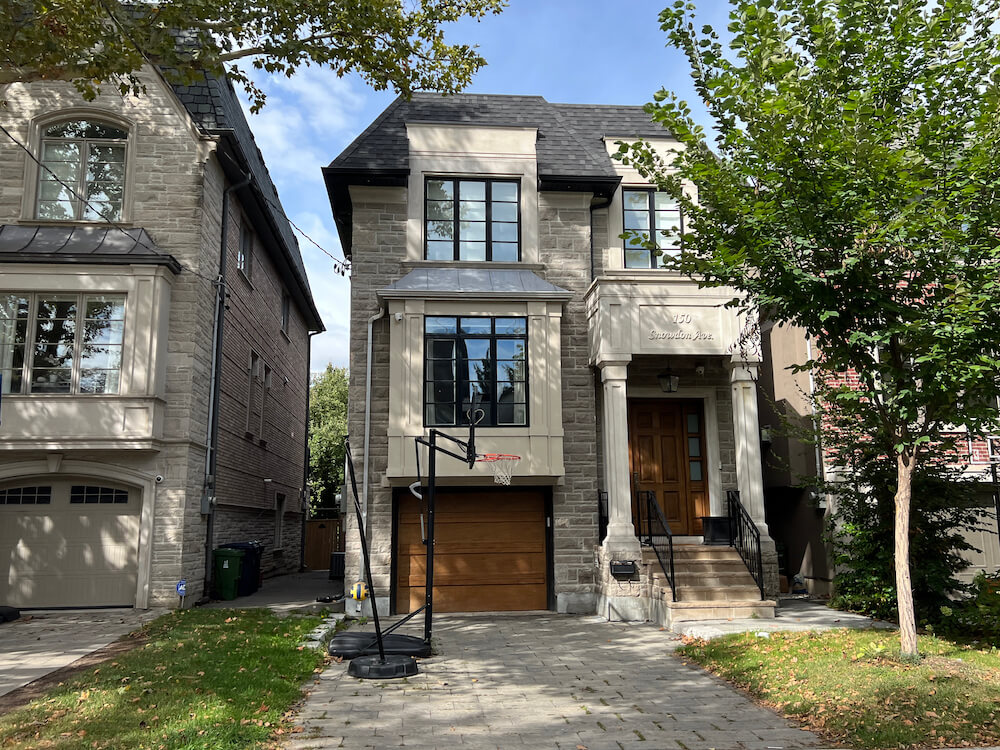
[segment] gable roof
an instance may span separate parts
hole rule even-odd
[[[345,251],[350,258],[350,200],[347,185],[355,184],[405,185],[409,167],[409,148],[405,124],[417,122],[489,126],[532,127],[537,129],[536,158],[541,189],[585,191],[608,197],[620,181],[603,140],[605,136],[629,138],[664,138],[671,134],[653,121],[641,106],[554,104],[539,96],[464,94],[446,96],[424,92],[414,94],[411,100],[399,97],[338,156],[324,170],[332,207]]]
[[[248,173],[252,178],[250,185],[240,190],[241,204],[251,215],[259,234],[262,225],[280,251],[280,257],[271,257],[285,281],[287,289],[306,319],[310,330],[321,332],[324,328],[313,298],[296,236],[282,208],[278,194],[245,116],[232,82],[203,72],[202,80],[192,84],[171,84],[176,95],[200,129],[204,132],[222,137],[225,148],[220,150],[221,164],[231,182],[240,182]]]

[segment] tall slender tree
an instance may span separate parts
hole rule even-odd
[[[734,288],[736,307],[805,328],[818,356],[801,364],[834,382],[840,373],[856,373],[858,385],[844,383],[829,389],[829,407],[855,420],[895,463],[895,569],[903,655],[917,654],[909,560],[911,480],[915,467],[929,455],[960,451],[954,435],[961,425],[974,432],[995,424],[1000,342],[1000,41],[997,32],[999,0],[732,0],[728,44],[710,27],[696,27],[694,4],[680,0],[659,16],[669,44],[686,54],[695,86],[713,120],[715,140],[695,122],[689,106],[667,90],[659,91],[647,111],[676,136],[682,148],[664,161],[642,144],[622,145],[620,155],[681,199],[686,218],[683,252],[673,265],[707,285]]]

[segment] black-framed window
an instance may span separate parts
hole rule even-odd
[[[527,319],[523,317],[426,316],[425,321],[425,363],[424,420],[426,426],[452,426],[468,424],[468,410],[478,394],[483,417],[477,424],[484,426],[528,426],[527,379]]]
[[[26,486],[24,487],[16,487],[4,489],[0,489],[0,505],[24,505],[51,504],[52,486]]]
[[[249,224],[249,222],[244,216],[240,228],[240,233],[239,246],[237,250],[237,268],[249,281],[252,277],[253,257],[254,233]]]
[[[425,258],[429,260],[447,260],[516,262],[520,260],[520,186],[518,180],[480,179],[456,179],[432,177],[425,180]]]
[[[75,485],[71,487],[70,504],[128,504],[128,491],[120,489],[97,486]]]
[[[646,189],[623,189],[623,215],[625,232],[634,234],[624,241],[625,268],[662,268],[665,259],[680,253],[683,228],[683,217],[679,203],[667,193]],[[651,235],[660,253],[656,255],[644,245],[651,241]]]

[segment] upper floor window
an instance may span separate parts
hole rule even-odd
[[[252,273],[254,238],[254,232],[250,227],[249,222],[244,218],[240,227],[240,233],[239,246],[237,250],[237,268],[249,281]]]
[[[281,331],[288,334],[291,312],[291,301],[290,296],[285,292],[282,297],[281,308]]]
[[[483,417],[479,424],[486,426],[527,425],[527,326],[525,317],[459,317],[427,316],[425,320],[425,424],[429,426],[468,425],[468,413],[477,393]]]
[[[119,127],[87,120],[76,120],[47,126],[43,130],[41,138],[41,166],[39,170],[37,218],[55,220],[118,221],[122,218],[128,131]]]
[[[648,189],[623,189],[624,231],[633,234],[624,241],[625,268],[663,268],[665,258],[677,255],[681,249],[681,233],[683,229],[683,220],[679,204],[669,194]],[[652,238],[660,252],[655,254],[645,246]]]
[[[0,293],[0,373],[3,393],[90,394],[119,394],[124,332],[125,295],[107,294],[23,293]]]
[[[520,240],[519,183],[515,180],[427,178],[425,194],[425,258],[430,260],[499,261],[517,262],[520,258]]]

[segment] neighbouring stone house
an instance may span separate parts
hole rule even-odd
[[[141,72],[148,91],[138,98],[106,93],[87,103],[69,83],[14,84],[1,88],[0,184],[0,603],[24,607],[180,605],[175,584],[187,580],[187,607],[204,596],[210,550],[223,543],[256,539],[264,543],[263,569],[268,573],[298,570],[304,501],[305,441],[310,335],[322,329],[297,244],[230,82],[209,77],[192,86],[171,86],[152,68]]]
[[[427,455],[415,449],[415,439],[434,429],[465,439],[471,401],[480,398],[477,450],[521,455],[510,488],[497,487],[482,464],[472,469],[446,456],[438,459],[434,589],[436,611],[545,609],[663,621],[773,614],[778,584],[775,548],[765,520],[755,376],[760,358],[737,344],[746,326],[725,303],[730,291],[700,289],[694,281],[663,269],[639,241],[620,238],[628,229],[654,236],[666,254],[678,251],[679,206],[612,157],[617,141],[644,138],[664,154],[678,144],[639,107],[554,104],[539,97],[422,94],[395,102],[323,171],[342,243],[352,266],[349,430],[358,473],[379,607],[404,613],[424,602],[424,507],[407,486],[426,475]],[[742,559],[724,538],[717,547],[719,522],[733,511],[739,522]],[[349,514],[348,577],[361,575],[358,529]]]

